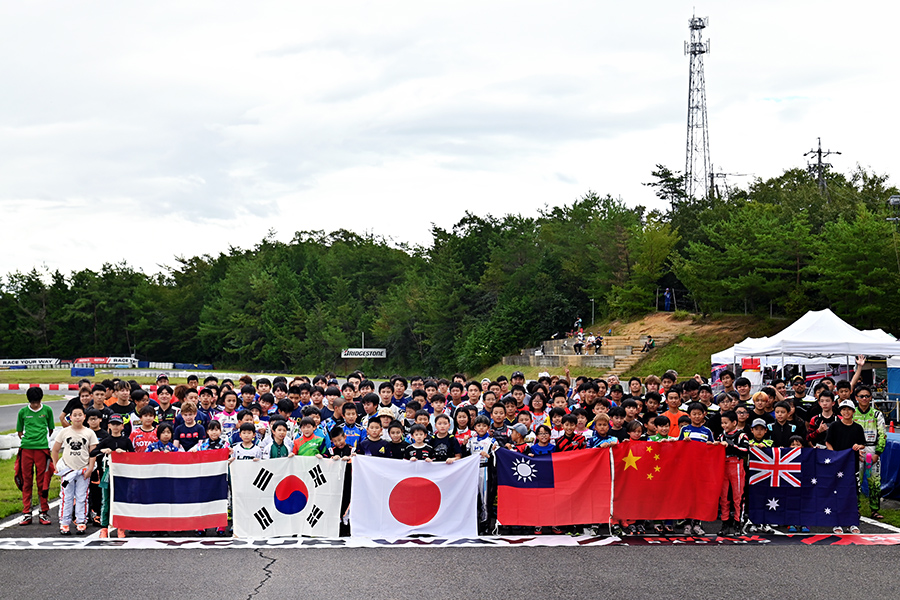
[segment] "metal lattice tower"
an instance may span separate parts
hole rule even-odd
[[[703,55],[710,51],[709,40],[703,41],[702,32],[708,25],[708,17],[700,18],[693,15],[689,22],[691,40],[685,43],[685,54],[690,56],[689,91],[687,129],[685,180],[685,190],[687,198],[706,197],[709,193],[710,176],[713,172],[709,146]]]

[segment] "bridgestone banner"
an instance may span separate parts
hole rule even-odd
[[[382,348],[350,348],[341,350],[341,358],[345,359],[352,358],[386,358],[386,349]]]

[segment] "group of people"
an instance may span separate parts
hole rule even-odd
[[[51,525],[47,493],[52,472],[61,477],[60,533],[83,534],[91,523],[109,535],[109,456],[116,452],[198,452],[227,448],[231,460],[264,460],[298,455],[350,462],[358,454],[402,460],[452,463],[468,454],[480,456],[479,520],[482,533],[493,530],[496,519],[496,482],[492,458],[498,447],[534,456],[641,441],[689,440],[726,445],[725,477],[719,504],[724,534],[746,529],[744,495],[749,447],[813,447],[856,451],[858,463],[868,461],[868,502],[874,518],[881,518],[879,456],[885,445],[884,415],[873,407],[871,389],[858,383],[859,368],[851,382],[822,378],[808,394],[805,378],[798,375],[788,383],[779,379],[752,395],[750,381],[729,371],[720,374],[724,391],[714,396],[712,387],[698,376],[679,382],[677,373],[630,379],[624,387],[614,376],[606,380],[545,374],[526,384],[523,372],[474,382],[457,373],[451,380],[396,376],[377,384],[356,371],[341,385],[332,373],[315,377],[226,379],[189,377],[185,384],[172,387],[162,373],[152,394],[133,381],[111,380],[84,384],[60,414],[59,423],[65,427],[48,442],[57,421],[36,387],[27,391],[29,405],[19,411],[17,429],[22,439],[18,471],[22,486],[23,514],[20,525],[32,524],[32,484],[39,482],[39,522]],[[699,522],[689,521],[679,524],[687,535],[703,535]],[[673,523],[650,524],[660,532],[673,532]],[[625,533],[640,531],[642,524],[622,524]]]

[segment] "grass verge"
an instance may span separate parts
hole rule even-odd
[[[0,460],[0,518],[4,518],[22,511],[21,491],[15,486],[14,479],[15,468],[14,470],[15,458],[7,460]],[[59,497],[59,482],[58,478],[54,478],[51,484],[49,496],[52,501]],[[33,494],[33,500],[38,498],[36,487]]]
[[[883,501],[880,512],[885,518],[880,522],[898,527],[900,527],[900,510],[885,508]],[[860,515],[866,517],[871,517],[871,512],[869,508],[867,500],[863,499],[863,505],[860,509]]]

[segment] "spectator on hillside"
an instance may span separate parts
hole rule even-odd
[[[583,333],[579,332],[576,337],[576,341],[573,345],[576,355],[580,355],[583,353],[584,341],[584,337]]]
[[[652,335],[648,335],[645,343],[642,348],[641,352],[648,352],[655,347],[655,342],[652,337]]]

